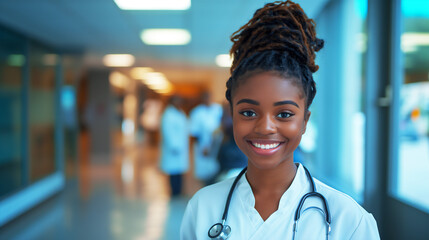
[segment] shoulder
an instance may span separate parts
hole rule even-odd
[[[319,192],[325,197],[329,204],[331,212],[335,213],[337,212],[346,212],[352,216],[355,216],[359,218],[363,214],[367,213],[366,210],[361,207],[353,198],[346,194],[331,187],[316,179],[315,178],[315,182],[318,193]]]
[[[223,211],[229,191],[233,182],[234,178],[230,178],[222,181],[205,187],[196,192],[193,196],[188,203],[188,208],[191,208],[193,213],[196,218],[201,214],[207,219],[218,219],[219,217],[218,215]]]
[[[217,222],[221,219],[228,193],[233,181],[233,177],[232,179],[228,179],[203,188],[196,192],[189,201],[182,220],[181,229],[181,239],[199,239],[203,236],[207,236],[207,231],[213,223]]]
[[[234,178],[230,178],[219,182],[205,187],[197,191],[190,200],[189,203],[197,205],[202,204],[207,205],[212,202],[222,202],[226,201],[227,195],[234,180]]]
[[[376,239],[372,236],[378,236],[378,231],[376,222],[373,216],[369,213],[350,196],[327,185],[315,179],[315,183],[318,191],[325,197],[329,205],[329,209],[331,214],[332,223],[331,223],[333,231],[336,229],[335,231],[342,236],[349,236],[350,240],[355,238],[351,238],[360,232],[365,233],[369,238],[365,239]]]
[[[346,194],[338,190],[333,188],[322,182],[317,179],[313,178],[318,192],[321,192],[326,198],[330,198],[326,200],[331,200],[331,199],[338,204],[343,204],[348,205],[352,207],[361,208],[360,206],[353,198]]]

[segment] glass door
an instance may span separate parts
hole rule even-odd
[[[396,15],[401,17],[394,18],[392,26],[393,36],[391,54],[396,59],[391,61],[391,82],[392,96],[390,116],[390,129],[388,134],[390,143],[388,169],[388,193],[385,203],[385,215],[384,213],[386,239],[429,239],[429,123],[429,1],[416,0],[412,1],[396,1]]]

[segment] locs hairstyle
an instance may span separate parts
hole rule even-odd
[[[316,94],[316,88],[312,74],[317,71],[319,67],[315,63],[316,52],[323,48],[324,41],[316,37],[315,24],[313,20],[309,19],[301,7],[297,4],[290,1],[280,2],[269,3],[255,12],[252,19],[238,30],[232,34],[231,39],[233,43],[230,53],[233,58],[233,63],[230,70],[232,74],[227,83],[226,97],[232,107],[232,95],[235,89],[246,79],[252,75],[261,72],[272,71],[284,76],[292,79],[302,87],[306,100],[306,109],[307,111]]]

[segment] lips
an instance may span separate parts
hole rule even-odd
[[[257,148],[262,149],[273,149],[279,146],[280,144],[280,142],[276,143],[268,144],[263,144],[255,142],[251,142],[252,145]]]
[[[271,155],[277,152],[280,148],[279,146],[283,143],[282,141],[274,140],[269,140],[271,141],[265,140],[255,140],[251,141],[248,141],[249,145],[250,145],[254,152],[260,155]]]

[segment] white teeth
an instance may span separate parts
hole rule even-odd
[[[270,144],[266,144],[252,143],[252,145],[258,148],[265,149],[271,149],[275,148],[280,145],[280,143]]]

